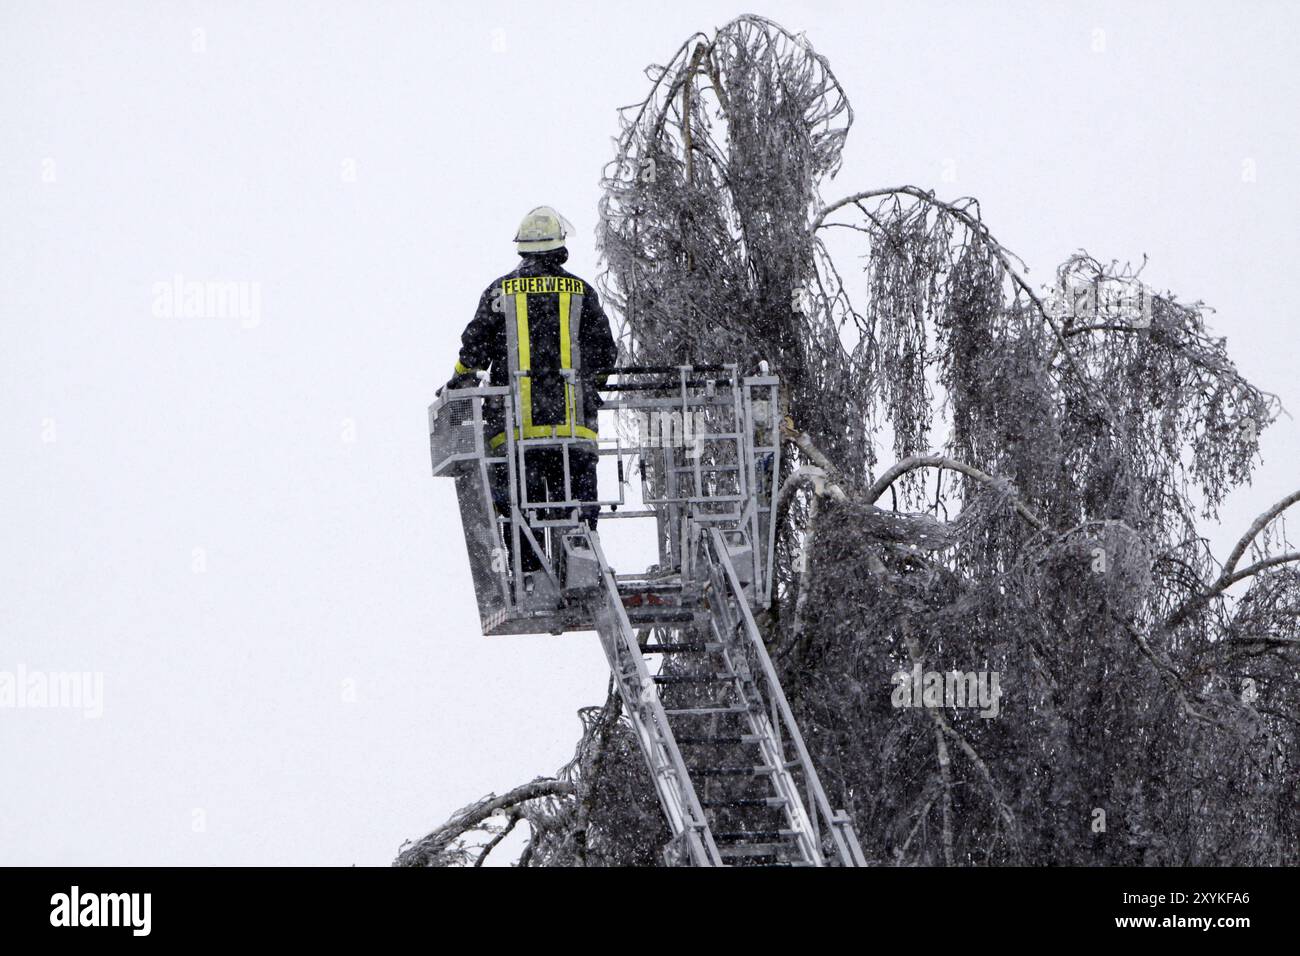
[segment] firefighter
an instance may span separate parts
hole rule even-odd
[[[592,446],[571,445],[569,457],[570,485],[574,501],[597,501],[597,411],[602,402],[597,392],[618,356],[609,321],[591,284],[561,268],[569,256],[565,243],[572,226],[552,207],[542,206],[531,210],[522,220],[514,241],[521,260],[514,270],[491,283],[481,295],[475,315],[462,335],[462,345],[449,388],[472,387],[480,371],[488,370],[491,385],[513,385],[516,370],[528,373],[519,378],[520,405],[514,431],[520,440],[561,437],[591,440]],[[563,450],[556,445],[525,450],[528,501],[565,501]],[[499,405],[486,409],[490,449],[498,449],[505,441],[503,413]],[[497,507],[504,512],[509,503],[507,472],[504,466],[493,466],[493,493]],[[530,547],[524,547],[520,562],[525,573],[539,570],[539,561]],[[581,508],[581,517],[594,529],[599,508],[594,505]]]

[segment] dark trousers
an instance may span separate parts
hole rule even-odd
[[[563,449],[557,445],[530,449],[525,446],[525,485],[529,502],[565,501]],[[570,498],[580,501],[597,501],[597,454],[571,445],[569,451]],[[506,465],[492,465],[492,491],[498,512],[509,518],[508,471]],[[540,570],[540,561],[521,534],[521,567],[526,572]],[[581,507],[581,517],[594,531],[600,507],[591,505]],[[565,516],[562,508],[528,509],[532,514],[544,519],[557,519]],[[504,536],[507,554],[511,555],[512,537],[506,524]],[[541,529],[533,529],[540,544],[544,544]],[[518,500],[523,503],[522,494]]]

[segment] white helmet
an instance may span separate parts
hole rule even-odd
[[[566,238],[573,226],[551,206],[541,206],[533,209],[523,218],[515,239],[519,254],[545,252],[564,247]]]

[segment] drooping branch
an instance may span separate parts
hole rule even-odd
[[[862,191],[839,200],[823,208],[813,220],[812,228],[814,232],[822,227],[830,214],[849,205],[855,205],[868,215],[861,203],[869,199],[905,195],[943,211],[961,223],[992,252],[1017,288],[1023,292],[1055,335],[1060,349],[1078,380],[1089,396],[1106,414],[1108,420],[1114,420],[1114,411],[1104,396],[1096,393],[1068,346],[1065,330],[1037,293],[1012,262],[1013,254],[994,237],[988,228],[978,216],[973,216],[963,207],[938,199],[933,193],[913,186],[902,186]]]
[[[975,467],[939,454],[913,456],[896,463],[884,472],[866,492],[865,501],[871,505],[899,478],[905,474],[920,468],[929,467],[944,468],[957,471],[989,486],[1005,486],[1005,482]],[[1012,495],[1011,500],[1016,512],[1037,530],[1043,530],[1045,523],[1017,497]]]
[[[394,864],[400,866],[420,866],[435,865],[443,854],[461,837],[476,828],[494,814],[540,798],[569,796],[575,793],[575,786],[567,781],[545,778],[539,778],[499,796],[492,794],[461,810],[444,824],[400,852]]]

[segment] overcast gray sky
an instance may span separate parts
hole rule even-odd
[[[424,409],[449,370],[481,287],[514,263],[510,237],[527,208],[552,203],[578,226],[570,268],[591,278],[598,176],[617,130],[615,108],[641,98],[645,64],[664,61],[694,29],[710,30],[742,11],[726,3],[15,3],[0,8],[0,668],[103,673],[102,717],[71,709],[0,709],[0,864],[379,864],[466,801],[553,771],[573,754],[579,706],[603,701],[606,669],[594,636],[482,638],[450,484],[430,478]],[[1217,307],[1214,324],[1249,377],[1300,410],[1292,281],[1298,259],[1297,7],[1279,3],[911,3],[769,3],[758,11],[807,36],[830,61],[858,113],[841,173],[825,197],[905,182],[980,198],[987,223],[1043,280],[1078,246],[1103,259],[1150,259],[1146,280]],[[1286,418],[1267,433],[1256,485],[1231,499],[1219,545],[1297,483],[1297,424]],[[187,318],[158,301],[155,286],[175,278],[251,283],[248,318]]]

